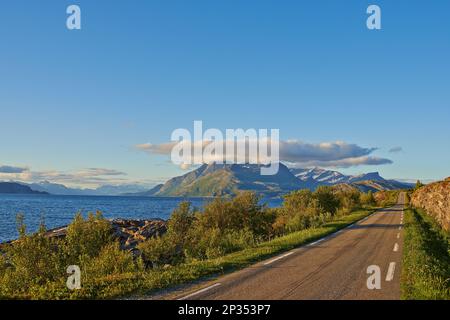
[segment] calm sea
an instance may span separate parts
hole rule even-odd
[[[140,219],[150,219],[155,218],[168,219],[173,209],[177,207],[179,203],[186,200],[191,202],[193,206],[200,207],[211,200],[206,198],[161,198],[137,197],[75,196],[33,195],[18,195],[0,194],[0,243],[17,238],[16,223],[16,215],[21,212],[24,216],[27,227],[27,232],[33,232],[37,230],[42,216],[48,229],[57,227],[69,224],[72,220],[77,212],[87,213],[101,211],[107,219],[119,218]],[[270,207],[281,205],[281,200],[272,200],[266,201]]]

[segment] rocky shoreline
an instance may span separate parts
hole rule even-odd
[[[139,250],[137,249],[137,245],[151,238],[162,236],[167,230],[167,222],[161,219],[143,220],[121,219],[115,219],[110,221],[112,229],[112,235],[113,239],[118,241],[122,250],[131,252],[136,256],[140,254]],[[67,234],[68,225],[56,228],[52,229],[45,232],[44,236],[50,238],[64,239]],[[10,241],[8,243],[12,243],[15,241]],[[6,244],[0,244],[0,250],[2,245]]]

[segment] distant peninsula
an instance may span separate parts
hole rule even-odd
[[[0,194],[49,194],[46,192],[35,191],[28,186],[13,182],[0,182]]]

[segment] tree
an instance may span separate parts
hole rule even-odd
[[[376,205],[376,201],[372,191],[368,191],[370,192],[361,195],[361,202],[365,205],[371,206]]]
[[[187,235],[189,232],[195,219],[195,210],[192,209],[190,202],[182,202],[173,212],[167,224],[168,232],[170,235],[175,237],[178,242],[184,243]]]
[[[417,180],[414,190],[417,190],[424,186],[424,184],[419,180]]]
[[[332,188],[328,186],[320,186],[314,193],[314,197],[318,200],[318,204],[321,209],[323,213],[329,213],[333,215],[334,215],[339,207],[340,203],[339,199],[334,193]]]

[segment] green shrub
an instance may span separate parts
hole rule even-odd
[[[60,255],[55,249],[55,243],[41,234],[35,234],[30,236],[24,236],[17,242],[5,248],[8,264],[3,268],[0,287],[0,291],[24,293],[31,287],[36,286],[42,286],[49,282],[57,281],[65,272]]]
[[[415,185],[414,190],[415,191],[423,187],[425,185],[419,180],[418,179]]]
[[[376,200],[378,206],[383,207],[387,207],[395,205],[397,203],[400,192],[403,192],[400,190],[386,190],[382,191],[376,192],[374,196]]]
[[[144,260],[153,265],[177,264],[187,260],[201,260],[220,256],[224,254],[252,246],[259,241],[268,239],[273,233],[272,226],[276,216],[276,211],[259,204],[260,198],[253,193],[243,192],[232,199],[216,198],[205,206],[202,212],[193,210],[189,203],[181,203],[173,213],[168,222],[168,231],[163,237],[149,240],[139,246],[142,251]]]
[[[339,202],[339,207],[336,212],[342,214],[348,214],[351,212],[361,208],[361,194],[359,191],[353,190],[355,191],[347,191],[338,193]]]
[[[149,239],[146,241],[138,245],[138,249],[141,251],[143,259],[146,265],[154,267],[158,267],[163,266],[167,264],[176,264],[181,262],[185,259],[182,251],[172,237],[168,235],[162,235],[164,236]]]
[[[114,242],[115,243],[110,243],[104,246],[99,253],[99,255],[87,261],[85,265],[81,267],[84,278],[84,282],[94,281],[100,278],[117,275],[124,273],[135,272],[141,269],[139,261],[135,262],[131,253],[120,250],[119,244]]]
[[[8,266],[6,258],[6,257],[0,250],[0,279],[1,277],[4,273],[6,270]]]
[[[187,202],[182,202],[173,212],[167,224],[167,234],[171,236],[171,240],[176,242],[178,246],[179,245],[183,247],[187,240],[190,231],[195,220],[195,211],[191,208],[191,203]]]
[[[205,206],[202,214],[197,215],[198,223],[204,228],[217,228],[220,230],[235,230],[248,229],[257,237],[265,237],[271,232],[271,228],[274,218],[272,212],[268,211],[266,207],[259,204],[261,198],[254,193],[250,192],[241,192],[234,198],[230,200],[221,198],[217,198]]]
[[[309,190],[298,190],[284,196],[283,206],[278,211],[275,223],[273,225],[275,232],[279,235],[288,232],[293,232],[309,228],[311,216],[318,215],[319,213],[318,201],[314,197],[313,193]]]
[[[220,246],[222,249],[223,254],[227,254],[232,252],[237,251],[254,246],[256,244],[256,240],[253,232],[245,228],[240,230],[233,230],[223,233],[223,238]]]
[[[300,190],[292,192],[284,196],[283,209],[287,211],[300,212],[306,211],[309,208],[316,205],[315,199],[313,193],[307,189],[303,189],[305,190]]]
[[[168,264],[175,264],[183,262],[185,259],[184,250],[191,245],[189,237],[194,224],[196,221],[195,212],[192,208],[190,202],[182,202],[173,212],[167,224],[167,233],[160,237],[150,239],[139,245],[138,248],[142,252],[142,256],[146,264],[155,267]]]
[[[332,187],[326,186],[321,186],[314,192],[314,196],[316,200],[317,198],[319,208],[320,208],[322,213],[329,213],[333,216],[335,214],[340,205],[340,201],[339,199],[334,192]]]
[[[247,229],[237,230],[221,230],[217,228],[210,228],[208,229],[195,229],[192,234],[190,246],[185,249],[186,256],[191,260],[201,260],[219,257],[226,254],[254,246],[256,242],[253,232]],[[201,231],[197,233],[196,231]]]
[[[98,255],[104,246],[112,242],[112,227],[109,221],[103,218],[102,213],[98,212],[95,215],[89,212],[87,219],[84,219],[80,212],[75,217],[73,221],[68,227],[67,234],[64,245],[64,252],[65,250],[68,265],[75,264],[81,260],[85,259],[89,259]]]
[[[368,191],[367,193],[362,193],[361,196],[361,204],[363,205],[370,206],[374,206],[376,205],[376,201],[372,191]]]
[[[319,187],[314,193],[309,190],[298,190],[285,195],[282,207],[277,212],[275,221],[273,224],[274,235],[281,235],[287,232],[293,232],[302,230],[313,227],[319,227],[337,213],[338,209],[346,207],[345,212],[348,212],[352,209],[359,207],[359,193],[354,192],[349,192],[336,195],[333,189],[329,187]]]
[[[25,234],[26,229],[21,214],[17,218],[20,238],[12,244],[4,246],[5,256],[2,256],[0,271],[0,295],[12,298],[46,298],[50,291],[52,297],[69,297],[72,293],[64,286],[67,278],[66,270],[69,265],[79,265],[85,282],[93,281],[101,276],[106,276],[110,273],[116,274],[126,270],[131,270],[138,265],[133,263],[131,254],[119,250],[116,244],[112,243],[111,226],[109,222],[103,218],[101,213],[95,215],[90,214],[85,221],[79,213],[68,227],[67,236],[63,239],[48,238],[44,234],[45,228],[43,224],[37,233],[30,235]]]
[[[286,221],[285,230],[285,232],[293,232],[306,229],[309,228],[309,217],[305,215],[301,214],[296,214],[292,216]]]

